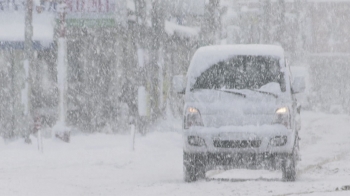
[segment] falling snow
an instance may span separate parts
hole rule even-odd
[[[350,188],[349,146],[350,108],[350,39],[350,0],[0,0],[0,135],[1,157],[0,166],[2,173],[0,195],[244,195],[348,195]],[[300,139],[299,154],[295,182],[285,182],[279,169],[272,167],[247,170],[250,163],[243,162],[243,166],[238,168],[217,167],[205,170],[203,178],[191,183],[185,183],[183,167],[186,161],[187,145],[191,138],[201,146],[200,139],[216,140],[207,134],[220,130],[244,133],[258,131],[272,135],[281,130],[296,131],[276,119],[275,111],[282,108],[279,98],[289,93],[298,101],[291,102],[291,108],[301,106],[301,115],[296,117],[296,121],[301,121],[301,127],[297,127]],[[186,128],[194,125],[195,129],[189,136]],[[188,115],[189,107],[193,115],[190,124]],[[215,144],[205,145],[206,153]],[[297,87],[306,91],[296,95]],[[254,68],[245,68],[254,64],[260,64]],[[202,138],[193,137],[197,131]],[[233,149],[224,149],[228,152],[235,154]],[[196,146],[196,153],[201,150]]]

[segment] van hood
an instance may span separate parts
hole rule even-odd
[[[282,93],[278,94],[273,93],[259,92],[252,90],[217,90],[203,89],[190,92],[186,102],[186,107],[195,107],[200,111],[203,122],[205,126],[210,127],[235,126],[255,125],[272,124],[275,119],[275,112],[278,108],[288,106],[283,104],[284,103]]]

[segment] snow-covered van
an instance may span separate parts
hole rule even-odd
[[[219,46],[211,46],[199,48],[193,56],[186,78],[186,85],[174,87],[179,92],[185,92],[185,101],[183,121],[183,127],[184,155],[183,159],[184,171],[184,177],[186,181],[194,181],[205,177],[206,171],[219,168],[224,169],[242,168],[249,169],[282,169],[282,178],[286,181],[294,181],[296,177],[295,165],[298,159],[299,138],[297,133],[300,129],[300,108],[295,97],[296,93],[302,92],[305,87],[304,81],[300,78],[294,79],[293,85],[289,67],[285,62],[284,51],[280,46],[266,45],[223,45]]]

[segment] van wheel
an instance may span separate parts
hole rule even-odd
[[[294,154],[287,156],[282,162],[282,166],[281,164],[282,170],[282,179],[283,181],[292,182],[296,180],[296,165],[297,157],[295,152],[292,153]]]
[[[184,176],[184,180],[187,182],[191,182],[196,181],[200,179],[204,179],[205,178],[206,166],[206,158],[205,154],[195,154],[183,152],[183,164]]]

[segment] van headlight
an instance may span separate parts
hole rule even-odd
[[[278,108],[275,112],[275,119],[274,123],[277,124],[282,124],[288,128],[292,127],[289,125],[291,125],[290,120],[290,115],[289,108],[287,107],[280,107],[282,108]]]
[[[191,127],[192,126],[203,126],[203,124],[200,112],[199,110],[193,107],[188,107],[185,112],[184,121],[184,129],[187,129]]]
[[[287,107],[284,107],[280,108],[276,110],[276,114],[286,114],[288,112],[288,108]]]

